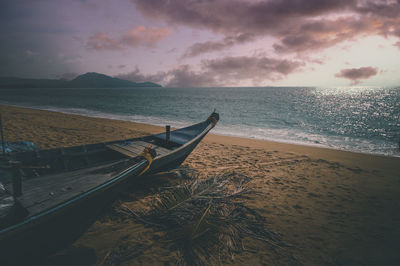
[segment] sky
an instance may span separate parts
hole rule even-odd
[[[400,0],[192,0],[1,0],[0,5],[0,76],[12,76],[30,78],[59,78],[70,79],[87,72],[97,72],[137,82],[150,81],[169,87],[263,86],[316,86],[320,87],[351,86],[400,86]]]

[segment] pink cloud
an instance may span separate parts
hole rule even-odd
[[[97,33],[89,37],[89,39],[87,43],[87,47],[90,49],[97,50],[115,50],[120,49],[122,48],[120,44],[117,40],[110,38],[107,34],[103,33]]]
[[[251,41],[255,39],[253,35],[254,34],[238,34],[240,35],[232,36],[228,36],[223,39],[224,40],[218,41],[211,41],[199,43],[196,43],[188,48],[184,54],[183,57],[194,57],[204,53],[219,51],[223,50],[229,47],[237,44],[244,43]]]
[[[138,26],[127,32],[121,36],[117,38],[112,38],[104,33],[98,33],[90,36],[87,44],[87,48],[95,50],[119,50],[124,49],[127,47],[136,47],[140,46],[149,47],[153,47],[157,43],[161,41],[171,34],[173,32],[168,28],[148,28],[144,26]]]
[[[367,79],[378,74],[378,69],[373,67],[362,67],[360,68],[356,68],[342,69],[339,73],[335,74],[335,77],[343,78],[348,79],[352,81],[350,85],[355,85],[361,82],[360,81],[360,80],[365,79]]]
[[[157,43],[161,41],[171,34],[171,29],[167,28],[148,28],[144,26],[139,26],[122,35],[124,36],[121,39],[121,43],[125,44],[125,45],[133,47],[142,46],[152,46]]]

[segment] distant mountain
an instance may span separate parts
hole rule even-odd
[[[10,77],[6,77],[0,78],[0,88],[106,88],[129,87],[160,87],[162,86],[151,82],[138,83],[111,77],[106,75],[93,72],[90,72],[85,74],[81,75],[70,81],[65,80],[47,79],[29,79]]]
[[[153,83],[149,82],[139,83],[112,77],[106,75],[93,72],[90,72],[79,76],[68,83],[74,87],[88,87],[92,88],[109,87],[161,87],[160,85]]]

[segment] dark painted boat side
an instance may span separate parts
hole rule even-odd
[[[1,261],[7,263],[4,265],[19,265],[23,261],[39,258],[52,253],[60,249],[73,242],[82,235],[95,220],[104,207],[109,205],[118,193],[132,181],[132,177],[137,176],[146,166],[146,161],[134,166],[131,172],[123,173],[118,177],[112,180],[113,184],[105,184],[90,191],[85,195],[72,199],[64,204],[39,215],[21,225],[6,232],[4,232],[0,240]]]

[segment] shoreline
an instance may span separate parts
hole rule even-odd
[[[219,136],[223,138],[225,137],[232,138],[244,139],[254,141],[258,141],[267,142],[273,144],[275,143],[279,145],[290,145],[310,148],[314,149],[324,149],[341,152],[351,153],[370,156],[374,156],[388,158],[400,158],[400,153],[397,155],[392,155],[376,153],[369,152],[355,151],[337,148],[325,146],[323,144],[301,143],[292,142],[288,141],[287,142],[283,141],[272,140],[259,138],[250,138],[241,136],[229,135],[225,135],[221,133],[209,133],[209,135]],[[39,107],[23,106],[17,105],[13,105],[0,103],[0,110],[2,106],[7,107],[24,108],[22,109],[35,110],[49,112],[59,113],[67,115],[79,116],[85,118],[90,118],[101,119],[131,123],[139,125],[143,127],[155,127],[151,134],[156,133],[162,132],[164,130],[163,126],[156,124],[147,123],[125,120],[105,117],[93,115],[88,115],[70,112],[58,110],[47,109],[43,109]],[[158,127],[160,131],[155,131]]]
[[[161,237],[159,233],[130,219],[117,216],[115,209],[122,205],[134,208],[142,201],[153,197],[160,187],[172,186],[177,183],[184,182],[179,173],[189,170],[194,172],[197,179],[235,173],[249,179],[246,188],[251,192],[244,203],[265,218],[265,227],[280,234],[284,242],[293,247],[282,249],[305,265],[393,265],[399,261],[400,217],[400,158],[372,155],[315,147],[209,134],[183,163],[181,167],[171,172],[150,177],[143,181],[147,186],[140,185],[126,196],[115,203],[104,215],[97,220],[83,236],[74,243],[73,247],[88,250],[95,255],[95,264],[100,266],[111,255],[146,242],[151,247],[125,263],[130,264],[159,265],[173,261],[174,254],[159,244],[156,237]],[[72,146],[147,135],[164,131],[164,127],[109,119],[88,117],[26,108],[0,105],[5,129],[6,141],[21,140],[30,140],[45,148]],[[234,265],[286,264],[288,257],[264,246],[261,242],[246,239],[246,248],[253,252],[242,252],[235,255]],[[73,256],[67,249],[60,253]],[[82,253],[77,259],[82,259]]]

